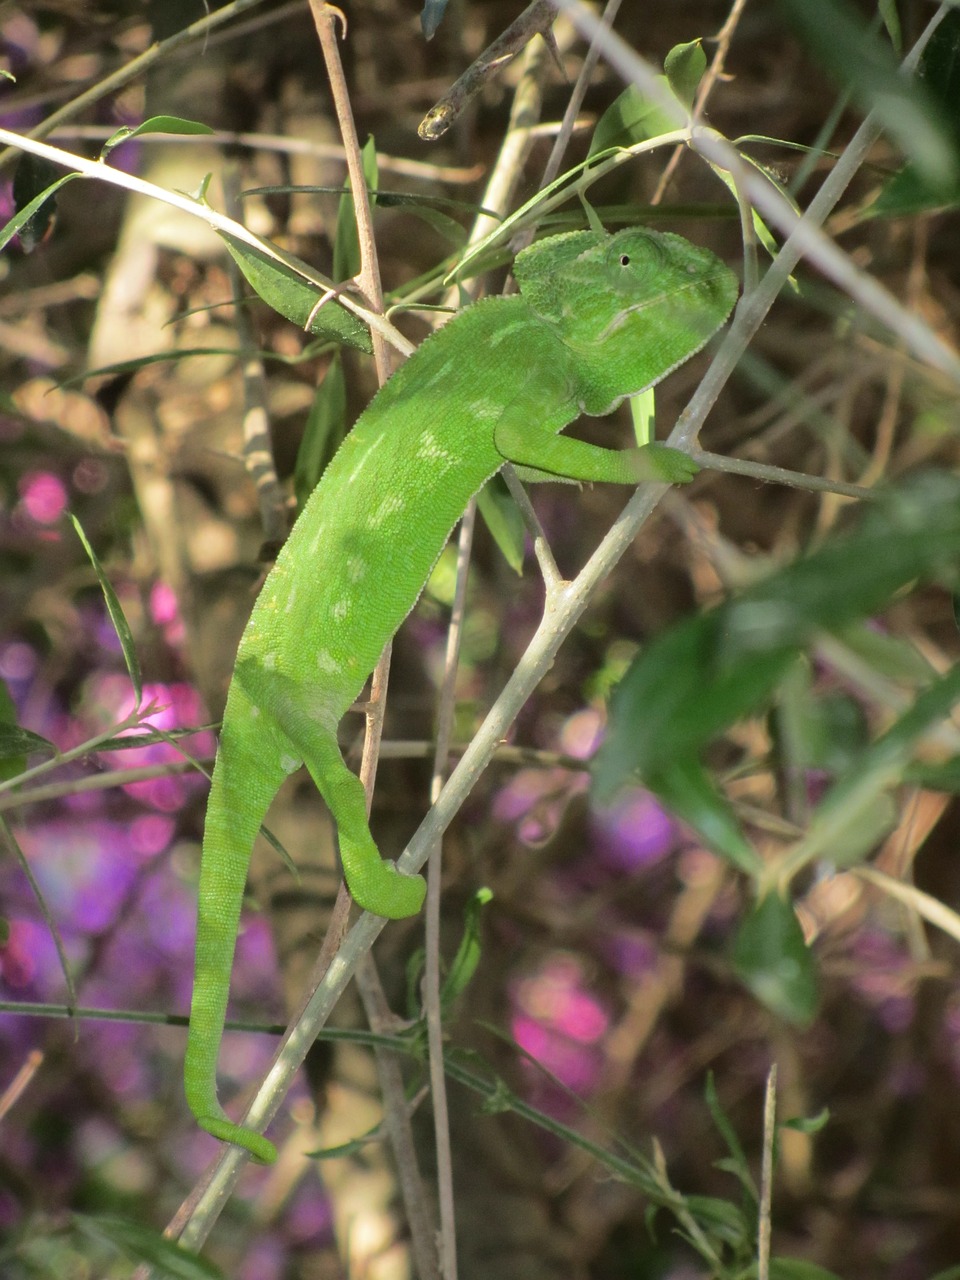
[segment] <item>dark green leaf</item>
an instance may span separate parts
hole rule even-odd
[[[483,908],[492,900],[493,894],[489,888],[484,887],[476,891],[466,906],[464,914],[464,932],[455,957],[450,967],[441,992],[441,1004],[444,1009],[448,1008],[465,989],[473,977],[481,956],[480,925]]]
[[[896,0],[878,0],[878,9],[893,48],[898,57],[902,57],[902,34]]]
[[[921,54],[917,77],[939,108],[953,139],[955,152],[960,150],[960,10],[953,9],[943,17]],[[953,208],[960,205],[960,177],[950,183],[931,177],[916,164],[909,164],[888,182],[868,212],[872,216],[898,217],[935,209]]]
[[[16,725],[16,708],[5,682],[0,678],[0,781],[4,781],[16,776],[24,771],[27,765],[27,747],[22,736],[24,732]]]
[[[14,205],[17,212],[0,230],[0,250],[19,232],[20,243],[25,252],[29,253],[40,243],[50,228],[56,209],[55,193],[68,182],[78,177],[75,172],[58,177],[59,168],[44,158],[25,152],[18,163],[13,186]]]
[[[676,45],[667,54],[664,60],[664,71],[670,86],[678,100],[688,108],[692,107],[697,90],[707,65],[707,61],[702,46],[702,40],[698,39],[690,42]]]
[[[620,785],[637,774],[644,783],[671,775],[675,767],[687,770],[703,745],[764,702],[794,659],[794,650],[782,645],[765,654],[754,653],[745,661],[720,663],[726,609],[722,609],[683,621],[653,641],[634,662],[613,695],[609,732],[595,762],[594,779],[598,798],[608,800]]]
[[[673,815],[693,827],[710,849],[729,860],[736,867],[751,874],[758,874],[762,867],[762,859],[745,837],[732,807],[714,784],[696,756],[692,754],[685,756],[674,756],[670,763],[645,774],[645,784]]]
[[[830,1112],[828,1108],[823,1108],[817,1115],[810,1117],[795,1117],[781,1122],[781,1127],[809,1135],[813,1135],[823,1130],[830,1121]]]
[[[815,1014],[818,998],[818,987],[815,966],[792,905],[771,891],[742,922],[734,942],[733,961],[738,976],[759,1001],[783,1019],[800,1026],[808,1025]]]
[[[876,34],[848,0],[778,0],[819,65],[826,69],[842,89],[851,91],[864,109],[876,111],[886,130],[933,188],[945,192],[952,190],[960,178],[960,165],[954,140],[934,97],[918,79],[901,74],[897,57],[889,44]]]
[[[750,1171],[746,1156],[732,1123],[724,1110],[717,1094],[714,1074],[711,1070],[707,1076],[705,1096],[714,1124],[721,1135],[731,1155],[731,1162],[724,1162],[726,1168],[736,1176],[756,1204],[758,1200],[758,1193]]]
[[[736,1248],[749,1238],[751,1229],[738,1206],[723,1198],[698,1195],[690,1195],[685,1198],[685,1207],[700,1223],[709,1229],[711,1235]]]
[[[596,759],[594,774],[597,795],[604,801],[628,778],[669,777],[675,766],[684,770],[707,743],[735,721],[760,709],[796,659],[824,631],[838,632],[881,611],[900,590],[915,579],[954,584],[960,574],[960,479],[945,472],[918,477],[864,511],[858,528],[770,576],[708,614],[687,619],[657,638],[638,656],[613,696],[609,734]]]
[[[478,509],[506,562],[518,575],[522,573],[525,539],[525,527],[522,517],[504,480],[498,474],[477,494]]]
[[[150,134],[183,135],[209,135],[215,132],[211,127],[205,124],[171,115],[158,115],[148,119],[135,127],[124,126],[110,137],[105,143],[101,151],[101,158],[105,159],[116,146],[138,136]]]
[[[780,685],[775,723],[777,735],[786,764],[795,774],[815,768],[836,775],[848,766],[869,740],[866,716],[861,702],[846,693],[829,693],[819,697],[816,691],[813,671],[809,662],[796,662]]]
[[[294,479],[298,511],[302,509],[344,437],[346,429],[346,386],[342,362],[338,351],[334,356],[314,397],[295,464]]]
[[[338,282],[353,279],[360,273],[361,259],[353,196],[348,179],[344,193],[340,199],[334,239],[333,262],[333,278]],[[371,207],[375,202],[378,179],[377,159],[374,141],[372,137],[367,140],[362,152],[362,167]]]
[[[906,784],[950,793],[960,792],[960,757],[956,756],[949,760],[939,763],[916,761],[912,762],[905,768],[903,780]]]
[[[221,234],[225,244],[246,279],[257,295],[278,313],[304,329],[310,320],[309,332],[322,336],[335,343],[349,345],[367,353],[373,350],[368,330],[357,318],[331,299],[318,308],[322,293],[307,275],[300,275],[291,267],[226,234]]]
[[[92,1216],[74,1215],[73,1223],[81,1233],[98,1242],[107,1243],[131,1259],[151,1264],[159,1276],[173,1280],[222,1280],[222,1273],[212,1264],[164,1237],[156,1230],[119,1217],[104,1215]]]
[[[108,612],[120,643],[124,659],[133,687],[135,698],[135,704],[139,709],[142,699],[142,678],[133,638],[118,598],[80,524],[73,514],[69,512],[69,517],[93,567],[97,576]]]
[[[815,811],[807,834],[800,844],[808,860],[822,856],[838,867],[853,865],[864,857],[896,820],[896,806],[888,792],[901,782],[907,763],[912,759],[919,740],[948,716],[960,698],[960,663],[917,695],[912,706],[874,743],[860,757],[829,790]]]
[[[645,97],[635,85],[629,85],[604,113],[596,125],[588,153],[590,157],[614,147],[626,147],[674,131],[677,126],[675,121],[656,103]],[[673,96],[666,77],[659,77],[662,87]]]
[[[57,755],[57,750],[53,743],[15,724],[13,718],[14,712],[5,685],[0,680],[0,781],[14,777],[25,770],[27,766],[27,755],[33,753],[41,753],[45,755]]]
[[[769,1272],[770,1280],[842,1280],[839,1276],[815,1264],[803,1260],[773,1257],[770,1261]]]

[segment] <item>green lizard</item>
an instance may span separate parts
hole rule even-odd
[[[363,787],[341,758],[337,725],[357,698],[383,650],[416,601],[456,521],[471,498],[508,461],[546,478],[633,484],[645,479],[685,483],[697,469],[684,453],[657,445],[615,451],[557,435],[581,413],[607,415],[625,398],[654,384],[697,351],[728,316],[737,294],[737,279],[713,254],[674,235],[633,228],[608,236],[590,231],[548,237],[518,254],[514,268],[521,295],[486,299],[465,309],[426,341],[377,394],[339,450],[306,504],[261,591],[241,641],[223,721],[206,818],[200,875],[195,974],[185,1069],[187,1102],[204,1129],[268,1162],[276,1156],[268,1139],[227,1119],[216,1096],[216,1069],[250,849],[282,781],[304,762],[336,823],[341,860],[349,891],[362,908],[393,919],[419,912],[426,891],[422,876],[404,876],[380,856],[369,829]]]

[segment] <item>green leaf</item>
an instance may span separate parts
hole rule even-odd
[[[348,180],[339,204],[334,240],[333,261],[333,277],[338,282],[352,279],[360,273],[361,259],[353,197]],[[374,139],[369,137],[362,151],[362,168],[371,206],[375,205],[375,195],[378,183],[378,170]]]
[[[628,401],[632,420],[634,437],[641,448],[655,440],[655,388],[651,387],[646,390],[630,397]]]
[[[807,1026],[815,1015],[818,999],[818,987],[815,966],[792,905],[771,891],[742,922],[734,942],[733,961],[738,977],[762,1004],[787,1021],[800,1026]]]
[[[464,914],[464,931],[458,950],[444,982],[441,993],[441,1005],[446,1010],[466,988],[476,971],[481,956],[480,925],[483,908],[494,898],[490,888],[482,887],[476,891],[466,906]]]
[[[477,494],[478,509],[496,544],[507,563],[518,575],[522,574],[525,544],[525,525],[515,502],[502,476],[496,474]]]
[[[338,344],[348,345],[367,353],[372,352],[372,343],[367,329],[357,318],[342,307],[333,299],[328,299],[322,307],[316,308],[322,295],[318,288],[309,278],[309,270],[305,266],[306,275],[300,275],[292,267],[278,261],[225,233],[221,233],[222,239],[247,281],[258,296],[278,313],[305,330],[309,319],[309,331]]]
[[[923,51],[916,76],[937,104],[952,136],[955,151],[960,152],[960,10],[954,9],[944,16]],[[916,164],[909,164],[887,183],[867,212],[869,216],[899,217],[935,209],[956,207],[960,202],[960,175],[951,183],[937,179],[933,180]]]
[[[863,212],[866,218],[887,218],[906,217],[927,212],[952,210],[960,206],[960,184],[952,188],[932,187],[916,168],[909,165],[892,177],[872,204]]]
[[[80,1233],[97,1242],[108,1244],[133,1260],[151,1264],[159,1276],[173,1280],[222,1280],[222,1273],[212,1264],[171,1240],[166,1239],[156,1230],[116,1216],[104,1215],[91,1216],[73,1215],[72,1223]]]
[[[658,637],[638,655],[612,697],[609,732],[594,762],[594,784],[598,798],[605,803],[626,780],[637,777],[648,786],[653,778],[668,780],[674,769],[690,770],[690,761],[714,737],[758,707],[767,699],[795,657],[793,649],[785,645],[750,654],[747,660],[720,662],[724,627],[729,610],[722,607],[710,613],[685,620]]]
[[[23,250],[28,253],[39,244],[48,230],[55,211],[56,201],[52,198],[59,189],[80,175],[72,172],[55,179],[54,175],[60,170],[45,159],[24,153],[18,165],[14,183],[14,201],[17,212],[0,230],[0,249],[1,251],[18,232]]]
[[[688,108],[692,107],[701,80],[707,66],[707,61],[700,38],[690,42],[676,45],[667,54],[664,60],[664,71],[670,87],[679,101]]]
[[[875,110],[885,129],[933,189],[948,193],[960,179],[960,163],[955,142],[934,98],[917,78],[902,75],[893,49],[875,33],[848,0],[778,0],[819,65],[826,69],[840,87],[851,92],[865,110]]]
[[[762,868],[762,859],[744,835],[732,806],[715,786],[695,755],[674,758],[669,765],[645,774],[644,783],[674,816],[694,828],[708,848],[727,859],[732,865],[752,875],[758,875]]]
[[[709,1228],[710,1235],[734,1248],[743,1244],[750,1236],[751,1228],[740,1209],[730,1201],[717,1197],[697,1195],[685,1196],[685,1207],[694,1218],[703,1226]]]
[[[136,127],[124,126],[112,135],[104,144],[100,154],[101,159],[105,159],[113,149],[124,142],[139,136],[149,134],[186,135],[209,135],[215,132],[210,126],[202,123],[171,115],[162,114],[149,118]]]
[[[118,598],[101,565],[78,520],[72,513],[68,513],[71,521],[97,576],[108,612],[120,643],[125,663],[134,691],[136,708],[139,708],[142,700],[142,678],[133,638]]]
[[[703,616],[688,618],[654,640],[634,661],[613,697],[609,733],[594,763],[594,789],[604,802],[629,778],[652,785],[651,778],[670,780],[674,769],[686,770],[706,744],[738,720],[761,709],[801,653],[812,646],[821,631],[839,632],[883,609],[900,590],[915,579],[953,585],[960,575],[960,479],[945,472],[917,477],[866,509],[856,530],[827,543]]]
[[[659,104],[650,100],[634,85],[629,85],[604,113],[596,125],[588,153],[589,158],[611,148],[625,147],[657,137],[676,129],[676,123]],[[666,77],[657,77],[667,94],[674,96]]]
[[[313,400],[295,464],[294,481],[298,512],[302,509],[346,433],[346,382],[340,353],[336,352],[333,357]]]
[[[810,662],[797,662],[790,669],[780,686],[776,717],[776,729],[788,767],[795,772],[816,769],[835,775],[847,767],[869,741],[866,716],[861,702],[843,692],[818,695],[814,682],[813,671]]]
[[[24,771],[27,765],[27,749],[23,736],[25,732],[16,725],[16,708],[5,682],[0,678],[0,781],[4,781],[16,776]]]
[[[878,9],[892,46],[898,58],[902,57],[903,50],[902,33],[896,0],[878,0]]]
[[[770,169],[745,153],[741,153],[741,160],[755,169],[768,182],[775,186],[781,195],[793,208],[799,217],[801,212],[794,198]],[[767,251],[771,258],[775,257],[779,247],[774,235],[755,209],[751,209],[751,219],[754,232],[758,240]],[[740,199],[737,186],[729,172],[711,164],[711,168],[714,174],[729,189],[735,200]]]
[[[780,1122],[780,1127],[788,1129],[808,1135],[813,1135],[823,1130],[829,1122],[831,1115],[829,1108],[824,1107],[817,1115],[810,1117],[795,1117]]]
[[[769,1268],[770,1280],[842,1280],[836,1274],[808,1261],[776,1257],[771,1257]]]
[[[896,822],[897,810],[889,791],[901,782],[907,764],[912,758],[921,739],[948,717],[960,698],[960,663],[917,695],[912,706],[874,743],[861,756],[828,791],[815,811],[807,833],[791,856],[791,867],[816,858],[826,858],[836,867],[850,866],[861,860]]]
[[[55,757],[57,749],[53,743],[15,724],[13,705],[5,685],[0,680],[0,781],[12,778],[23,772],[27,766],[27,756],[33,752]]]
[[[731,1155],[731,1162],[724,1162],[728,1172],[733,1172],[754,1202],[758,1202],[758,1194],[745,1153],[732,1123],[724,1110],[717,1094],[714,1074],[711,1070],[707,1076],[705,1096],[714,1124],[724,1141]]]

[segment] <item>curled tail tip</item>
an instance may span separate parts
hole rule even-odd
[[[422,907],[426,892],[426,881],[421,875],[409,875],[399,872],[392,862],[380,860],[374,868],[364,868],[359,875],[347,872],[347,884],[352,897],[362,909],[389,919],[402,919],[418,914]]]
[[[273,1143],[255,1131],[236,1124],[226,1119],[213,1116],[198,1116],[197,1121],[201,1128],[217,1139],[244,1148],[256,1162],[263,1164],[273,1164],[277,1158],[277,1150]]]

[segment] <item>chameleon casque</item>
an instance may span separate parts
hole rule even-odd
[[[581,414],[607,415],[626,397],[650,387],[695,353],[723,323],[737,298],[737,278],[716,256],[676,235],[632,227],[610,236],[590,231],[547,237],[518,254],[514,270],[521,294],[486,299],[466,308],[425,342],[375,396],[337,453],[307,502],[262,589],[241,640],[226,706],[207,811],[200,870],[196,962],[185,1071],[187,1101],[202,1128],[268,1162],[277,1154],[267,1138],[229,1121],[216,1098],[216,1069],[250,851],[274,796],[287,776],[304,763],[336,822],[341,861],[349,890],[361,908],[398,919],[420,911],[426,887],[422,877],[402,875],[380,856],[368,825],[363,787],[341,758],[337,724],[356,700],[382,651],[413,607],[453,528],[473,495],[508,461],[535,473],[534,478],[634,484],[642,480],[686,482],[697,468],[685,454],[659,445],[612,451],[557,434]]]

